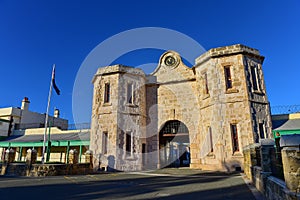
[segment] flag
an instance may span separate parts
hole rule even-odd
[[[52,74],[52,81],[53,87],[57,94],[58,95],[60,95],[60,91],[55,82],[55,65],[54,63]]]

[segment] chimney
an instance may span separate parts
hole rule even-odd
[[[28,97],[24,97],[23,101],[22,99],[22,104],[21,109],[24,110],[28,111],[29,110],[29,106],[30,102],[28,99]]]
[[[54,116],[55,118],[59,118],[60,117],[60,113],[59,109],[55,109],[54,112]]]

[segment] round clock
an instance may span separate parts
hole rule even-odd
[[[167,56],[165,60],[165,64],[168,66],[172,66],[176,64],[176,59],[172,56]]]

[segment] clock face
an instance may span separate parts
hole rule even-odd
[[[167,58],[166,56],[165,63],[167,66],[172,66],[176,64],[176,61],[174,57],[172,56],[168,56]]]

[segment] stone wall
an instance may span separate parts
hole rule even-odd
[[[265,195],[266,198],[271,200],[275,199],[280,200],[295,200],[300,199],[300,183],[299,179],[300,175],[300,163],[299,148],[291,148],[283,149],[282,151],[284,175],[284,180],[274,177],[274,175],[278,176],[278,168],[276,168],[276,163],[274,163],[274,158],[276,155],[275,148],[275,144],[273,140],[264,139],[260,141],[260,144],[252,144],[244,148],[244,160],[245,166],[244,171],[247,177],[258,190]],[[260,164],[260,166],[256,165]]]
[[[300,198],[300,194],[298,193],[293,192],[289,189],[288,188],[285,182],[285,181],[282,180],[273,176],[266,176],[266,174],[262,171],[260,167],[254,166],[252,172],[252,180],[253,180],[252,184],[269,200],[275,200],[273,199],[280,200],[299,200]]]
[[[7,166],[6,173],[2,175],[13,176],[29,176],[33,177],[46,176],[69,175],[80,175],[89,174],[93,172],[93,171],[90,167],[89,163],[74,164],[43,164],[45,165],[37,164],[33,164],[29,169],[28,166],[24,163],[11,163]]]
[[[169,84],[160,85],[158,89],[158,95],[159,97],[157,106],[158,110],[158,117],[157,128],[158,132],[157,133],[159,138],[159,132],[164,126],[168,121],[174,120],[178,120],[184,124],[185,124],[188,129],[189,139],[190,143],[191,159],[192,164],[197,160],[199,160],[199,149],[201,149],[199,141],[199,130],[199,122],[200,114],[197,102],[197,97],[193,91],[193,87],[195,84],[188,82],[182,82],[174,84],[169,85]],[[165,167],[164,165],[160,167]],[[199,148],[196,147],[199,146]]]
[[[119,78],[119,74],[114,74],[108,77],[106,76],[97,76],[94,80],[94,93],[92,113],[91,129],[90,144],[92,150],[93,148],[94,156],[94,167],[100,168],[99,164],[108,164],[107,162],[100,160],[103,149],[103,132],[109,133],[108,136],[107,153],[114,155],[116,155],[116,134],[111,134],[117,132],[117,106],[118,100],[117,98],[118,94],[118,90],[111,89],[110,96],[110,102],[104,103],[104,89],[105,83],[109,83],[111,88],[117,87],[118,83],[117,82]]]
[[[158,98],[158,86],[156,85],[148,85],[146,88],[146,100],[147,104],[146,111],[147,118],[146,129],[146,164],[147,168],[152,169],[156,169],[161,167],[159,165],[158,167],[158,163],[159,155],[157,150],[159,147],[159,135],[157,134],[159,130],[158,129],[158,104],[157,106]]]
[[[3,163],[0,163],[1,171],[1,175],[16,176],[35,176],[33,177],[42,176],[46,176],[67,175],[71,175],[88,174],[93,172],[92,159],[92,154],[89,150],[86,154],[86,158],[85,163],[78,163],[78,152],[75,150],[70,150],[69,164],[36,164],[37,152],[33,149],[34,150],[28,149],[26,157],[26,163],[21,162],[19,163],[13,162],[12,157],[13,159],[14,155],[8,153]]]
[[[120,76],[118,90],[119,96],[118,117],[117,124],[118,122],[117,144],[116,169],[124,171],[134,171],[142,169],[142,143],[146,137],[145,127],[146,125],[146,117],[145,112],[146,108],[145,95],[145,78],[146,77],[129,73],[125,73]],[[129,151],[126,150],[126,134],[131,137],[131,147]],[[129,102],[128,95],[131,95],[131,102]],[[128,93],[130,89],[127,87],[131,87],[131,94]]]

